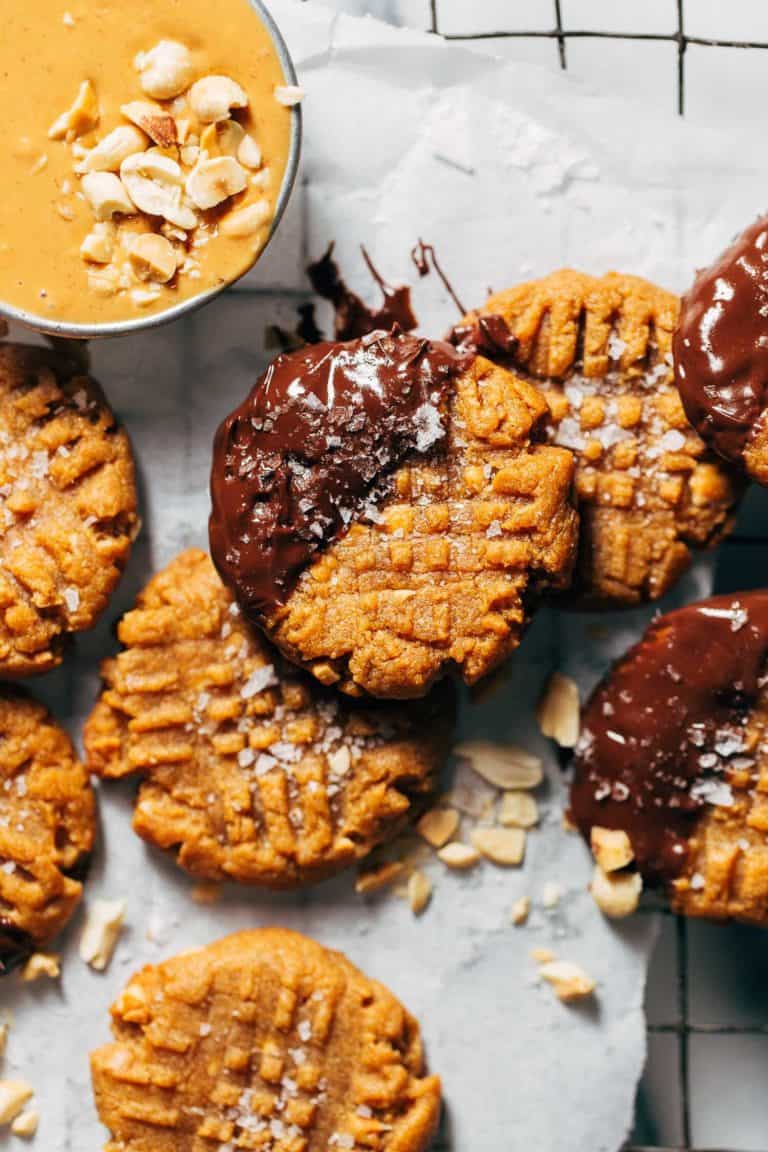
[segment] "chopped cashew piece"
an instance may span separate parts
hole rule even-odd
[[[174,161],[160,152],[151,151],[128,157],[121,166],[121,178],[137,208],[149,215],[162,217],[170,223],[182,229],[189,230],[197,226],[198,221],[195,212],[182,202],[182,191],[183,177],[181,167]]]
[[[100,116],[98,101],[94,87],[90,81],[86,80],[81,84],[76,98],[71,108],[57,119],[48,131],[49,138],[53,140],[61,140],[65,139],[73,140],[91,131],[98,125]]]
[[[81,257],[88,262],[105,265],[111,262],[114,252],[114,240],[116,233],[115,225],[110,222],[97,222],[90,233],[86,236],[80,248]]]
[[[96,294],[103,297],[115,296],[120,286],[118,270],[112,266],[104,266],[98,269],[90,269],[87,275],[89,288]]]
[[[16,1136],[28,1138],[34,1136],[39,1125],[39,1113],[31,1109],[22,1112],[11,1122],[11,1132]]]
[[[98,221],[108,221],[115,215],[130,215],[135,213],[135,206],[126,188],[118,176],[110,172],[93,172],[85,175],[81,182],[82,191],[93,210],[95,216]]]
[[[172,279],[178,269],[177,255],[171,243],[164,237],[155,233],[141,233],[131,241],[129,252],[129,260],[135,273],[140,279],[153,281],[159,283],[166,283]]]
[[[21,971],[21,979],[25,982],[33,982],[43,977],[53,979],[59,978],[61,969],[59,955],[51,953],[33,953],[27,961]]]
[[[436,808],[426,812],[419,820],[416,825],[416,829],[420,836],[434,848],[440,848],[448,842],[455,834],[459,826],[459,813],[453,808]]]
[[[302,102],[305,97],[305,91],[303,87],[296,85],[277,85],[274,90],[274,96],[276,101],[282,105],[288,107],[292,107]]]
[[[187,194],[195,205],[202,210],[211,209],[230,197],[244,190],[247,185],[247,177],[245,171],[233,157],[223,156],[212,159],[201,160],[189,175],[186,184]]]
[[[237,150],[236,156],[241,165],[249,169],[256,170],[260,168],[262,163],[262,154],[258,144],[251,135],[245,134],[242,139]]]
[[[271,219],[272,211],[267,200],[259,200],[245,206],[231,211],[222,219],[219,225],[219,231],[223,234],[234,238],[249,236],[256,232]]]
[[[133,124],[119,126],[102,139],[96,146],[88,151],[82,160],[74,167],[78,174],[97,171],[105,171],[118,172],[122,163],[128,156],[145,150],[149,145],[149,137]]]
[[[543,778],[542,764],[539,758],[514,745],[496,744],[490,741],[480,739],[464,742],[453,749],[456,755],[467,758],[470,762],[473,770],[494,786],[501,789],[531,789],[540,784]]]
[[[590,891],[601,912],[608,918],[619,919],[629,916],[637,910],[642,889],[642,878],[639,872],[606,873],[599,865],[595,867],[590,885]]]
[[[80,958],[98,972],[105,970],[111,959],[124,922],[126,907],[126,900],[115,900],[95,899],[87,910],[86,923],[80,940],[79,951]]]
[[[560,902],[562,893],[560,885],[556,882],[552,881],[548,881],[544,885],[542,893],[542,903],[544,907],[551,910],[557,907]]]
[[[538,947],[531,950],[531,958],[537,963],[542,964],[547,963],[556,959],[556,954],[550,949],[542,947]]]
[[[531,902],[528,897],[524,896],[517,899],[512,907],[511,914],[511,920],[514,925],[519,926],[525,924],[530,914]]]
[[[193,112],[202,123],[211,123],[228,118],[232,109],[247,107],[249,102],[246,92],[231,78],[221,75],[210,75],[199,80],[190,87],[189,94],[189,102]]]
[[[403,862],[393,861],[384,864],[373,870],[362,872],[358,877],[355,884],[355,889],[358,894],[366,894],[378,891],[389,886],[402,875],[404,868]]]
[[[454,841],[445,845],[437,853],[440,860],[450,868],[459,870],[468,869],[476,865],[481,858],[480,853],[476,848],[458,841]]]
[[[175,145],[178,139],[176,122],[170,114],[160,106],[145,101],[134,101],[121,106],[121,113],[136,126],[149,136],[156,145],[167,148]]]
[[[30,1100],[34,1093],[30,1084],[23,1080],[0,1080],[0,1125],[8,1125],[21,1113],[26,1103]]]
[[[208,125],[202,132],[200,138],[200,148],[208,154],[208,158],[223,156],[237,157],[240,146],[245,137],[245,132],[241,125],[236,121],[229,119]]]
[[[503,794],[499,814],[499,821],[504,827],[532,828],[539,822],[538,806],[535,798],[525,791],[511,791]]]
[[[164,100],[173,98],[181,94],[193,83],[195,75],[194,61],[191,53],[185,45],[171,40],[162,40],[150,50],[138,54],[134,62],[140,77],[140,83],[144,92],[154,99]]]
[[[417,870],[410,875],[408,882],[408,899],[411,910],[415,915],[419,915],[425,910],[431,899],[433,888],[431,880],[423,873]]]
[[[580,707],[578,686],[574,680],[558,673],[553,673],[537,709],[537,718],[542,734],[554,740],[562,748],[573,748],[578,740],[580,725]]]
[[[506,828],[476,827],[471,834],[471,839],[474,846],[480,853],[495,864],[503,866],[517,866],[521,864],[525,853],[526,833],[522,828]]]
[[[574,963],[566,961],[552,961],[541,966],[538,975],[552,985],[557,996],[560,1000],[566,1003],[591,996],[596,988],[596,982],[581,967]]]
[[[634,852],[627,833],[622,830],[593,826],[590,833],[590,844],[592,853],[599,867],[606,873],[617,871],[625,867],[634,860]]]

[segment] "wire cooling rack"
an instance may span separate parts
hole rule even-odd
[[[532,46],[539,62],[570,71],[619,95],[627,92],[624,73],[628,64],[645,71],[631,94],[640,99],[655,97],[661,87],[669,108],[681,115],[739,114],[746,100],[752,103],[752,116],[768,103],[768,57],[752,73],[749,66],[768,46],[768,0],[646,0],[640,4],[622,0],[410,0],[324,0],[350,11],[370,14],[510,56],[531,58]],[[635,1130],[624,1152],[768,1152],[768,1093],[764,1090],[768,1062],[768,933],[742,927],[689,922],[661,908],[663,931],[650,971],[647,1001],[649,1055],[646,1073],[638,1091]],[[717,554],[716,591],[726,592],[768,584],[768,523],[765,494],[753,492],[746,502],[736,530]],[[600,58],[615,43],[636,44],[638,56],[656,44],[670,47],[664,56],[620,57],[607,72],[599,70]],[[665,64],[675,75],[661,75]]]

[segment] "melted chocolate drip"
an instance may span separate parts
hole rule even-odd
[[[581,738],[575,752],[575,774],[571,791],[571,815],[587,840],[593,825],[624,830],[629,836],[640,871],[651,881],[669,881],[681,872],[687,858],[687,842],[709,797],[726,784],[724,774],[734,757],[744,757],[742,739],[747,719],[757,699],[768,656],[768,590],[711,598],[662,616],[652,624],[641,641],[616,664],[593,694],[584,712]]]
[[[680,319],[674,342],[674,361],[678,387],[687,416],[699,433],[726,459],[738,462],[768,404],[768,217],[763,217],[750,226],[712,266],[700,272],[689,292],[683,297]]]
[[[397,326],[404,331],[412,331],[419,323],[412,309],[410,288],[404,285],[393,287],[386,282],[374,266],[365,248],[361,246],[362,253],[371,274],[381,291],[383,299],[382,305],[377,309],[372,309],[347,286],[333,257],[334,244],[331,244],[321,259],[308,266],[307,273],[313,288],[317,294],[331,303],[335,313],[335,336],[337,340],[349,340],[365,336],[373,332]]]
[[[276,358],[241,405],[222,423],[215,438],[211,488],[210,544],[212,556],[222,576],[246,611],[260,614],[284,602],[303,569],[320,549],[343,533],[368,503],[386,494],[390,475],[409,451],[427,452],[445,435],[440,407],[447,386],[467,365],[469,359],[448,345],[395,332],[379,332],[350,343],[325,342]]]
[[[27,959],[35,949],[35,943],[30,935],[7,921],[0,920],[0,976],[8,975]]]
[[[467,310],[463,305],[452,284],[439,262],[436,253],[434,245],[425,243],[421,239],[411,251],[411,259],[420,277],[425,277],[433,269],[443,284],[449,296],[461,315],[465,314]]]
[[[502,367],[515,368],[515,358],[520,343],[501,315],[491,313],[486,315],[476,314],[470,322],[457,324],[451,331],[448,340],[461,350],[470,351],[483,356]]]

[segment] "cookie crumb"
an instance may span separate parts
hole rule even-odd
[[[556,672],[551,677],[544,694],[537,708],[537,718],[542,734],[555,741],[561,748],[573,748],[578,740],[580,725],[580,706],[578,686],[573,679]]]
[[[110,962],[123,926],[126,908],[125,900],[114,900],[96,899],[88,907],[85,927],[80,940],[79,953],[81,959],[96,971],[104,971]]]
[[[57,979],[60,975],[60,955],[52,953],[34,953],[28,959],[21,971],[21,978],[25,983],[33,982],[41,978]]]
[[[207,881],[202,881],[192,886],[190,893],[191,899],[197,904],[205,906],[213,905],[219,901],[221,897],[221,884],[217,882]]]

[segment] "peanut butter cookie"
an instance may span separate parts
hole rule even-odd
[[[125,565],[138,526],[133,461],[128,437],[117,425],[98,385],[59,355],[45,348],[0,344],[0,677],[19,677],[47,671],[61,663],[65,641],[70,634],[89,628],[105,607]]]
[[[700,271],[690,291],[684,295],[674,346],[676,378],[685,411],[697,431],[723,458],[741,466],[757,482],[768,486],[768,280],[768,216],[753,222],[711,266]]]
[[[453,330],[458,345],[472,346],[542,387],[551,410],[550,442],[572,449],[576,456],[576,481],[581,517],[580,551],[574,594],[584,601],[627,605],[661,597],[689,565],[692,547],[712,547],[730,527],[733,510],[742,488],[735,471],[709,451],[688,423],[674,384],[671,351],[679,304],[677,297],[639,278],[612,273],[598,279],[568,269],[495,295]]]
[[[541,443],[549,408],[534,386],[479,357],[393,330],[345,343],[322,343],[279,357],[218,431],[214,450],[210,536],[213,559],[244,610],[292,660],[348,694],[406,698],[423,695],[437,678],[453,667],[471,684],[499,665],[518,644],[538,591],[568,584],[575,552],[577,521],[571,501],[573,458],[567,450]]]
[[[135,975],[111,1010],[114,1041],[91,1053],[92,1078],[99,1116],[113,1135],[107,1150],[200,1152],[204,1149],[260,1149],[271,1152],[332,1152],[345,1149],[368,1149],[372,1152],[424,1152],[434,1134],[440,1111],[440,1081],[426,1074],[418,1024],[384,986],[363,976],[341,953],[329,951],[299,934],[275,928],[241,932],[145,969]]]
[[[374,705],[364,710],[341,701],[284,663],[247,622],[203,551],[186,551],[152,579],[118,629],[125,650],[102,666],[105,689],[85,728],[84,739],[89,769],[104,777],[142,776],[133,819],[136,831],[152,844],[176,850],[181,867],[201,876],[284,888],[322,878],[352,863],[395,834],[424,807],[432,791],[450,737],[452,695],[448,690],[413,708]]]
[[[605,871],[614,876],[636,870],[648,882],[665,886],[675,910],[691,915],[768,924],[768,592],[750,592],[704,600],[656,619],[640,642],[617,663],[593,695],[584,712],[582,733],[575,752],[575,774],[571,795],[571,813]],[[622,834],[624,850],[618,851],[617,832]]]
[[[17,690],[7,687],[0,690],[0,903],[0,973],[6,973],[34,951],[46,946],[68,921],[81,897],[83,876],[94,841],[96,824],[95,799],[87,776],[66,733],[56,724],[43,706]]]

